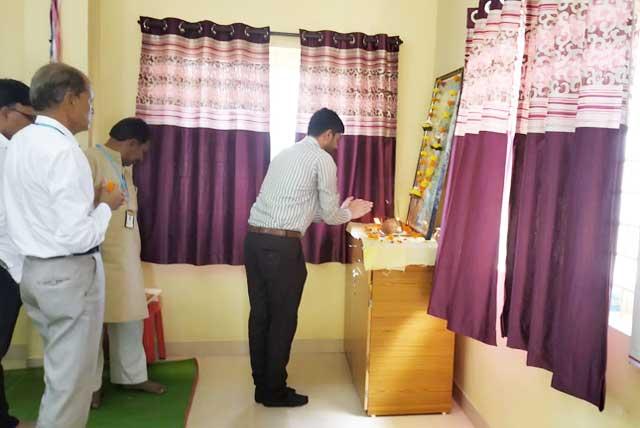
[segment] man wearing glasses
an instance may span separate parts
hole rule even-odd
[[[84,428],[87,422],[97,363],[104,307],[104,275],[99,246],[104,239],[112,210],[118,209],[124,200],[123,192],[94,189],[90,166],[74,136],[88,129],[91,120],[93,91],[87,76],[79,70],[61,63],[52,63],[41,67],[32,78],[30,92],[31,104],[38,115],[34,124],[28,126],[14,136],[8,149],[4,166],[3,197],[9,235],[21,254],[25,256],[20,291],[23,304],[43,340],[44,348],[45,391],[40,405],[37,426],[41,428]]]
[[[0,361],[4,358],[9,348],[21,305],[18,283],[21,279],[23,259],[8,236],[5,213],[2,205],[0,202]],[[2,201],[2,173],[4,169],[4,162],[10,139],[20,130],[34,122],[35,116],[29,98],[29,87],[23,83],[12,79],[0,79],[0,201]],[[0,427],[4,428],[27,427],[24,423],[20,425],[18,420],[14,417],[9,415],[9,409],[5,394],[3,369],[0,363]]]

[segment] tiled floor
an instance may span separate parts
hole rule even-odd
[[[352,382],[344,354],[295,354],[289,366],[289,384],[310,397],[310,405],[295,409],[269,409],[254,403],[248,356],[199,358],[200,377],[189,420],[188,428],[386,428],[474,428],[459,407],[455,407],[450,415],[386,417],[371,418],[364,415]]]

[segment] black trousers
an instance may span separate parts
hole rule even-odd
[[[19,288],[10,275],[6,270],[0,267],[0,428],[13,428],[18,425],[18,420],[10,416],[7,402],[5,394],[4,379],[4,374],[1,361],[8,351],[20,309],[21,303]]]
[[[285,391],[287,375],[286,367],[289,361],[292,341],[296,332],[298,311],[307,274],[301,242],[295,238],[283,238],[265,234],[249,233],[244,241],[245,263],[251,311],[249,321],[249,338],[252,373],[256,388],[263,389],[266,394],[277,395]]]

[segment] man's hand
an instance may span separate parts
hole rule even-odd
[[[109,189],[106,182],[103,181],[100,187],[96,189],[96,206],[102,203],[106,203],[110,207],[113,212],[123,205],[125,198],[123,193],[119,188],[113,189]]]
[[[350,196],[351,197],[346,198],[342,204],[341,207],[341,209],[345,209],[349,208],[350,203],[354,200],[354,197]]]
[[[352,217],[352,220],[360,218],[367,214],[372,210],[373,204],[372,202],[360,199],[353,199],[352,197],[346,199],[350,201],[347,207],[351,213]]]

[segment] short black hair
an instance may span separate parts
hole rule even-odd
[[[5,107],[9,107],[19,103],[26,106],[30,106],[31,104],[29,97],[29,87],[22,82],[12,79],[0,79],[0,108]]]
[[[139,143],[144,144],[148,142],[150,138],[150,129],[147,123],[142,119],[133,117],[129,117],[119,121],[114,125],[109,133],[110,137],[118,141],[124,141],[130,139],[136,139]]]
[[[77,96],[89,89],[86,76],[79,70],[63,63],[50,63],[37,70],[32,79],[30,94],[31,103],[36,111],[43,111],[56,106],[62,103],[67,93],[70,92]]]
[[[335,133],[344,133],[345,128],[344,124],[336,112],[327,108],[323,108],[314,113],[311,118],[308,127],[307,135],[314,137],[318,137],[326,131],[331,130]]]

